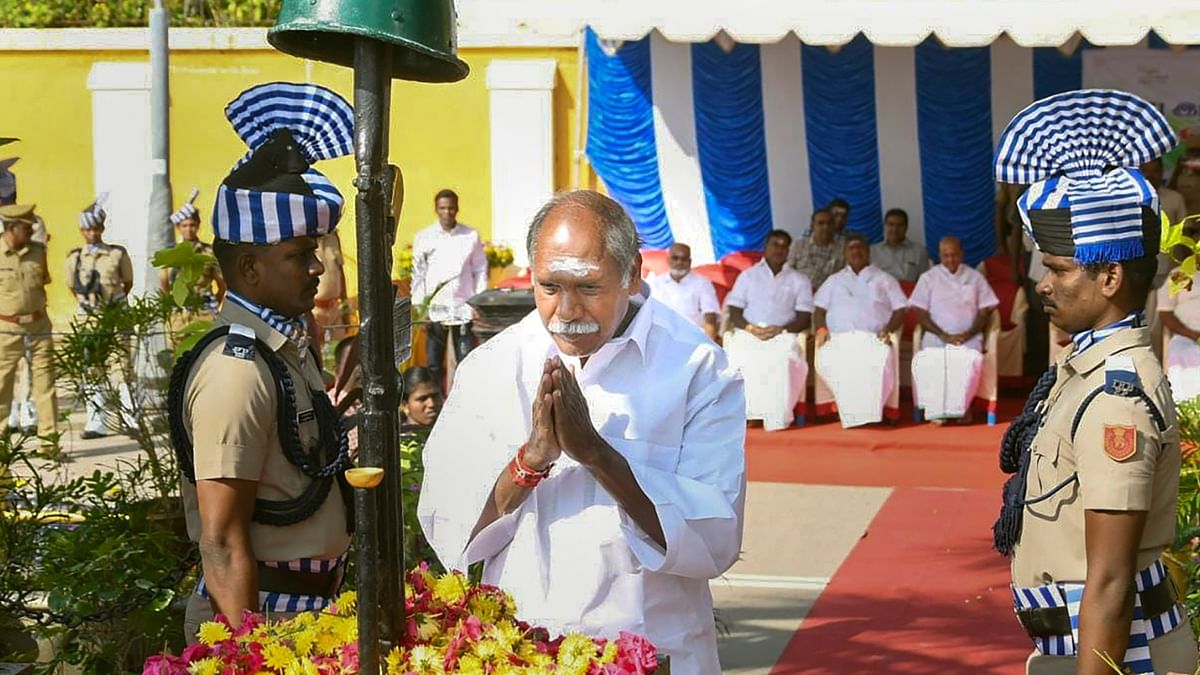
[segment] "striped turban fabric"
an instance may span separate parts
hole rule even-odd
[[[1156,188],[1145,179],[1137,167],[1164,154],[1176,145],[1176,136],[1164,115],[1150,103],[1132,94],[1111,90],[1079,90],[1062,93],[1037,101],[1014,117],[1002,134],[994,160],[995,177],[998,182],[1029,186],[1016,203],[1026,230],[1044,253],[1073,257],[1081,264],[1123,261],[1154,254],[1158,248],[1159,206]]]
[[[193,188],[189,198],[179,209],[170,215],[169,220],[173,226],[177,226],[187,220],[198,218],[199,212],[194,203],[199,194],[199,188]]]
[[[342,97],[327,88],[316,85],[275,82],[256,86],[242,93],[226,107],[225,114],[236,132],[250,148],[218,189],[212,220],[216,239],[240,243],[269,244],[301,236],[320,236],[333,231],[341,217],[344,199],[328,178],[310,166],[316,162],[351,154],[353,150],[353,109]]]
[[[104,227],[106,222],[107,214],[103,206],[109,194],[103,193],[96,197],[94,201],[81,212],[79,217],[80,229],[93,229]]]

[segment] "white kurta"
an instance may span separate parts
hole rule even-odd
[[[709,581],[727,570],[740,554],[745,486],[744,466],[745,410],[742,382],[729,366],[723,351],[687,322],[652,298],[644,304],[623,336],[607,343],[579,369],[577,359],[562,357],[575,368],[598,434],[626,458],[642,489],[654,504],[668,545],[661,550],[614,501],[586,469],[565,455],[518,509],[483,529],[467,548],[468,539],[495,481],[531,432],[531,407],[545,359],[558,353],[536,311],[470,353],[460,367],[452,391],[424,449],[425,475],[418,511],[423,530],[442,561],[459,570],[475,560],[485,560],[483,580],[513,593],[522,619],[551,628],[614,637],[623,629],[647,635],[683,674],[719,674]]]
[[[796,311],[811,312],[813,303],[812,285],[808,277],[787,265],[783,266],[778,275],[772,272],[766,261],[762,260],[739,274],[730,293],[726,296],[725,305],[743,309],[743,318],[749,323],[764,326],[782,326],[792,321]]]
[[[695,325],[703,329],[705,322],[705,315],[721,313],[713,283],[698,274],[690,273],[678,281],[674,280],[668,272],[649,278],[647,282],[655,299],[678,313]]]
[[[412,301],[415,307],[424,302],[428,295],[438,291],[429,308],[429,320],[438,322],[459,324],[469,322],[473,314],[467,300],[486,289],[488,281],[488,264],[478,232],[460,222],[448,233],[436,222],[420,230],[414,237],[412,257]]]
[[[1200,344],[1181,335],[1173,335],[1168,343],[1165,356],[1165,365],[1174,400],[1178,402],[1188,400],[1200,396]],[[1183,290],[1172,297],[1169,291],[1169,284],[1165,284],[1157,290],[1158,312],[1172,312],[1179,321],[1192,330],[1200,330],[1200,273],[1193,278],[1193,287],[1189,290]]]
[[[983,368],[983,336],[978,334],[961,346],[946,345],[940,337],[928,331],[922,335],[921,348],[912,360],[913,388],[916,405],[924,410],[928,419],[958,418],[964,416],[977,391]],[[934,323],[949,333],[961,333],[970,329],[980,311],[997,307],[999,300],[983,275],[979,271],[962,264],[953,274],[944,265],[938,265],[921,276],[909,300],[910,306],[927,311]]]
[[[818,374],[833,393],[842,425],[847,428],[881,421],[885,404],[895,384],[898,375],[890,346],[878,341],[876,334],[885,329],[893,313],[905,307],[907,300],[897,280],[879,269],[869,265],[856,274],[848,267],[829,277],[818,291],[813,305],[826,310],[826,325],[830,332],[830,340],[816,353],[815,362]]]
[[[783,333],[766,342],[740,329],[735,329],[724,346],[734,367],[740,371],[745,382],[747,419],[761,419],[765,430],[772,431],[789,427],[794,419],[794,408],[803,395],[808,373],[807,360],[800,340],[806,340],[806,335]],[[812,285],[806,276],[785,264],[776,276],[765,261],[761,261],[739,275],[725,305],[740,308],[747,323],[765,326],[780,326],[792,322],[797,312],[813,312]]]

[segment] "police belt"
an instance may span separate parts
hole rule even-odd
[[[302,571],[268,566],[260,561],[257,566],[258,574],[258,586],[260,591],[293,595],[316,596],[324,598],[332,598],[336,593],[341,581],[341,568],[325,572]]]
[[[46,315],[41,309],[28,314],[10,315],[0,314],[0,321],[20,325],[32,323],[39,320]]]
[[[1067,606],[1057,607],[1021,608],[1016,610],[1017,618],[1029,636],[1033,638],[1049,638],[1072,635],[1073,631]],[[1172,609],[1178,601],[1178,593],[1170,577],[1166,575],[1161,582],[1138,593],[1141,602],[1142,616],[1147,617],[1158,616]]]

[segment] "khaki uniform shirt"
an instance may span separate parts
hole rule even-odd
[[[31,242],[19,250],[11,249],[4,238],[0,236],[0,314],[8,316],[22,316],[41,311],[43,315],[39,320],[28,323],[20,324],[6,322],[0,325],[6,331],[23,330],[29,332],[43,332],[49,330],[49,320],[44,315],[46,304],[45,287],[51,280],[47,264],[46,249],[42,244]]]
[[[1013,556],[1012,575],[1016,586],[1027,587],[1051,583],[1083,583],[1086,579],[1084,510],[1147,511],[1148,515],[1136,558],[1139,571],[1153,562],[1173,541],[1181,455],[1175,408],[1168,382],[1149,344],[1149,328],[1120,329],[1072,359],[1059,358],[1057,380],[1047,399],[1048,409],[1044,423],[1033,440],[1026,499],[1040,497],[1078,471],[1078,482],[1065,488],[1044,501],[1025,507],[1022,532]],[[1131,358],[1142,388],[1159,409],[1168,427],[1161,432],[1144,402],[1137,398],[1101,393],[1088,406],[1072,440],[1072,422],[1085,396],[1106,383],[1106,360],[1113,355]],[[1127,454],[1129,439],[1135,444],[1127,458],[1118,461],[1112,457]]]
[[[214,340],[196,360],[189,375],[184,396],[184,423],[194,447],[193,456],[197,480],[230,478],[257,481],[257,498],[272,500],[293,499],[301,495],[311,480],[285,458],[280,444],[275,381],[261,355],[249,360],[225,354],[225,337]],[[350,538],[346,530],[345,508],[338,485],[334,485],[324,503],[311,518],[291,526],[280,527],[251,522],[250,541],[257,560],[264,561],[335,558],[348,550]],[[248,311],[235,304],[225,303],[216,325],[240,324],[254,331],[255,335],[284,361],[295,384],[296,412],[307,421],[299,423],[300,442],[307,448],[318,442],[318,425],[312,414],[311,390],[323,390],[323,379],[311,352],[299,353],[294,343]],[[195,486],[185,479],[182,486],[189,536],[194,542],[199,540],[200,524]]]
[[[193,291],[198,295],[203,297],[215,295],[213,284],[221,275],[218,265],[214,264],[206,267],[203,275],[198,279]],[[212,245],[199,241],[194,241],[193,248],[196,252],[209,255],[215,255]],[[168,284],[173,284],[179,273],[179,268],[169,268],[167,275]]]
[[[99,273],[99,298],[92,298],[76,294],[79,303],[110,302],[124,298],[126,285],[133,283],[133,274],[130,256],[122,246],[100,243],[95,251],[89,252],[87,246],[74,249],[67,256],[65,266],[66,277],[73,293],[78,283],[86,286],[93,270]]]

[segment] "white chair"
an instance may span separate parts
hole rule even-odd
[[[899,421],[900,386],[901,382],[900,365],[900,347],[903,328],[902,327],[890,333],[890,350],[892,365],[895,370],[896,375],[893,387],[885,403],[884,418]],[[832,390],[816,371],[815,364],[815,353],[820,351],[820,347],[814,350],[814,358],[809,371],[813,373],[815,415],[819,417],[831,414],[836,410],[836,403]]]
[[[994,426],[997,422],[999,363],[1000,354],[1001,320],[998,312],[992,311],[983,335],[984,361],[979,383],[975,397],[987,401],[987,425]],[[913,332],[911,345],[914,356],[919,350],[924,330],[918,323]],[[914,421],[921,422],[923,415],[922,410],[916,407],[914,395]]]

